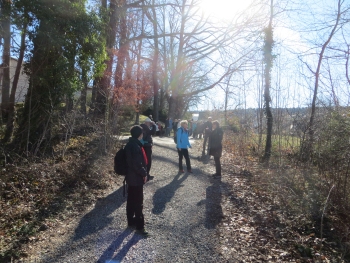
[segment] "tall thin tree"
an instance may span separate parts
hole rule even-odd
[[[271,155],[272,141],[272,137],[273,117],[270,104],[271,100],[270,92],[271,86],[271,72],[273,64],[273,56],[272,51],[274,42],[273,39],[273,30],[272,26],[273,18],[273,0],[271,0],[270,5],[270,17],[268,26],[265,30],[264,49],[264,57],[265,67],[264,71],[265,79],[264,100],[265,104],[265,112],[267,120],[267,126],[266,141],[265,150],[263,158],[264,161],[267,162],[269,161]]]
[[[301,158],[304,160],[309,160],[313,148],[314,140],[314,124],[316,112],[316,105],[318,93],[320,74],[321,67],[325,52],[328,46],[336,32],[338,28],[341,17],[343,13],[342,10],[342,5],[344,4],[344,0],[338,0],[337,5],[337,9],[336,18],[334,24],[330,33],[327,39],[323,44],[320,52],[318,56],[318,60],[317,67],[315,72],[313,72],[315,79],[311,108],[311,112],[308,127],[308,133],[309,137],[307,141],[302,144],[301,151]]]
[[[11,0],[1,0],[0,5],[1,3],[1,16],[2,14],[0,26],[2,28],[3,46],[2,69],[3,67],[2,86],[1,112],[2,120],[7,123],[9,109],[10,91],[10,60],[11,34],[10,30],[11,24]]]

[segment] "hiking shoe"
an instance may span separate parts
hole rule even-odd
[[[188,173],[193,173],[192,170],[187,170]]]
[[[179,173],[184,173],[184,172],[183,168],[182,171],[180,168]]]
[[[149,236],[149,232],[147,232],[144,228],[142,229],[137,229],[137,233],[143,236],[148,237]]]
[[[153,180],[154,178],[154,176],[149,175],[147,179],[147,181]]]

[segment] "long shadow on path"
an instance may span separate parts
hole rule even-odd
[[[121,246],[124,240],[125,239],[131,234],[131,230],[127,229],[120,234],[118,236],[110,245],[100,257],[97,262],[97,263],[118,262],[122,262],[123,259],[127,254],[131,247],[133,247],[138,241],[142,239],[143,238],[139,235],[135,233],[134,234],[131,238],[119,251],[116,255],[114,255],[115,251]]]
[[[152,210],[153,214],[160,214],[164,212],[167,203],[170,202],[178,188],[180,188],[182,183],[187,179],[189,175],[188,173],[184,174],[181,178],[179,177],[183,174],[182,173],[178,173],[174,178],[171,183],[163,187],[158,189],[155,193],[153,197],[153,208]]]
[[[104,198],[98,200],[95,205],[94,209],[85,215],[80,221],[78,226],[75,231],[74,241],[94,233],[106,227],[112,222],[113,218],[112,216],[109,216],[125,202],[125,197],[123,197],[123,187],[121,186],[120,188]]]
[[[213,229],[222,221],[223,217],[223,213],[221,203],[222,196],[221,189],[222,184],[221,177],[217,177],[212,179],[213,183],[211,186],[207,187],[206,192],[206,198],[205,202],[206,206],[206,214],[205,227],[208,229]]]
[[[152,161],[156,161],[155,160],[167,163],[169,164],[170,163],[174,165],[176,165],[177,168],[175,169],[178,169],[178,161],[176,161],[167,157],[158,155],[156,154],[152,154]],[[175,160],[178,160],[178,156],[177,159]]]

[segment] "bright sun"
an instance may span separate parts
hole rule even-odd
[[[237,13],[241,12],[247,8],[251,2],[251,0],[201,0],[201,7],[203,11],[204,12],[208,15],[210,15],[217,19],[224,20],[229,20],[233,18]]]

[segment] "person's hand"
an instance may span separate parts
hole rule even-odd
[[[144,183],[148,182],[147,181],[147,176],[146,176],[142,179],[144,179]]]

